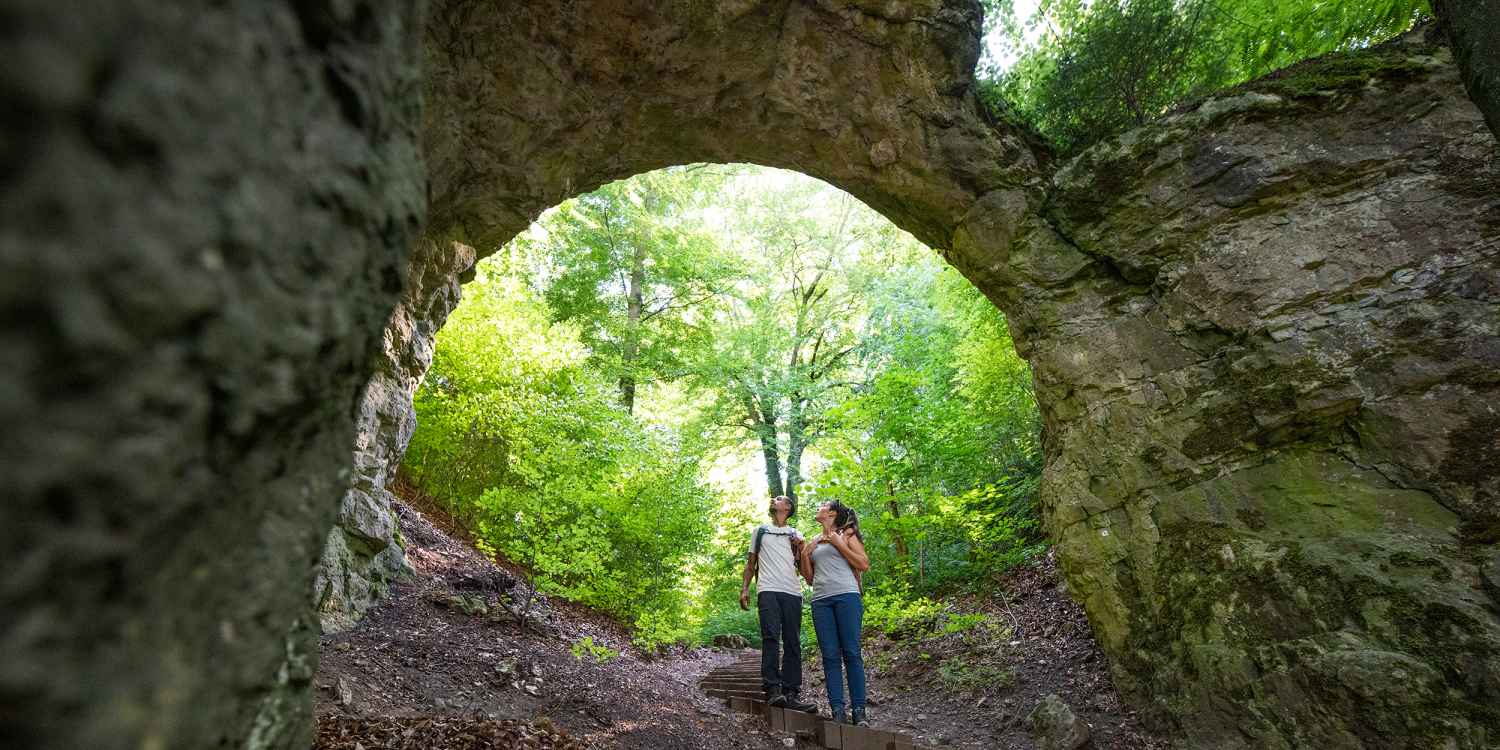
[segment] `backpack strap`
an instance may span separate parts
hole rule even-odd
[[[758,555],[761,545],[762,540],[768,530],[764,524],[757,528],[752,547],[752,554]],[[793,554],[792,564],[794,577],[798,575],[798,563],[797,556]]]

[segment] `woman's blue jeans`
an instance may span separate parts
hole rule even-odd
[[[847,669],[850,700],[853,708],[864,708],[866,704],[866,678],[860,644],[862,628],[863,604],[859,593],[846,593],[814,600],[811,605],[811,612],[823,664],[830,706],[836,709],[844,706],[844,674]]]

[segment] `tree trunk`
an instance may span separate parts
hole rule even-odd
[[[898,531],[889,532],[895,546],[897,554],[903,565],[909,569],[910,562],[909,548],[903,535]],[[893,487],[890,482],[887,482],[888,496],[888,509],[894,519],[899,519],[901,515],[899,503]]]
[[[1468,94],[1483,114],[1491,131],[1500,139],[1500,0],[1432,0],[1432,8],[1448,38]]]
[[[781,473],[781,466],[774,412],[760,408],[752,395],[746,392],[742,397],[742,404],[750,429],[759,440],[764,461],[769,498],[784,494]]]
[[[627,291],[627,325],[622,350],[622,364],[625,370],[620,379],[621,400],[628,413],[632,414],[636,392],[635,364],[639,354],[639,343],[641,335],[641,319],[643,307],[643,289],[645,282],[644,255],[639,247],[633,251]]]
[[[778,447],[776,443],[776,433],[774,425],[758,424],[756,430],[758,434],[764,459],[769,497],[774,497],[786,494],[783,487]]]
[[[788,423],[788,435],[789,439],[786,466],[786,494],[794,503],[796,499],[796,488],[801,480],[800,466],[803,454],[808,444],[803,404],[800,398],[794,394],[790,408]]]

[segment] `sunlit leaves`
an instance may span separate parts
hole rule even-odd
[[[1041,0],[1036,13],[1025,19],[1017,18],[1009,1],[989,3],[1006,53],[1020,56],[1010,71],[989,70],[988,98],[1002,100],[1064,150],[1078,149],[1098,139],[1159,116],[1177,103],[1243,82],[1320,54],[1378,43],[1409,28],[1416,20],[1430,13],[1425,0]]]
[[[1014,353],[1002,315],[951,269],[936,273],[910,268],[895,272],[871,310],[871,330],[879,330],[862,354],[871,374],[868,385],[836,411],[836,435],[824,444],[831,461],[809,488],[814,500],[837,499],[861,511],[873,565],[867,584],[883,591],[930,591],[957,584],[972,584],[1022,558],[1039,541],[1035,502],[1040,466],[1039,419],[1031,392],[1029,368]]]
[[[685,616],[686,598],[673,581],[681,578],[688,560],[707,542],[709,511],[717,501],[698,479],[694,460],[684,457],[671,439],[631,419],[618,404],[614,386],[593,368],[573,326],[551,323],[546,306],[514,278],[494,271],[488,263],[477,280],[465,288],[466,299],[439,336],[432,369],[417,398],[418,427],[406,455],[405,469],[493,548],[531,570],[543,591],[597,606],[631,621],[648,612],[680,622]]]
[[[417,398],[419,424],[406,456],[406,469],[489,546],[530,569],[545,592],[604,608],[630,623],[642,646],[730,631],[754,635],[755,615],[738,610],[738,590],[750,529],[765,516],[747,511],[744,498],[718,496],[704,484],[702,467],[721,449],[761,445],[747,425],[764,419],[772,451],[792,468],[801,449],[821,452],[811,478],[790,467],[780,479],[803,483],[811,498],[839,498],[861,510],[875,566],[866,581],[895,597],[977,580],[1027,553],[1038,538],[1033,505],[1041,458],[1029,370],[1013,351],[1003,316],[932,252],[850,197],[808,178],[770,170],[688,167],[637,177],[566,203],[488,262],[440,335],[431,371]],[[643,388],[634,415],[621,405],[621,381],[629,377]],[[640,316],[631,327],[631,272],[638,272]],[[811,531],[811,511],[798,519]]]

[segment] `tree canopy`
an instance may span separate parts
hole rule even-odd
[[[1431,13],[1426,0],[1041,0],[1032,14],[1022,18],[1013,0],[986,0],[986,11],[1003,57],[1015,57],[1015,64],[1005,71],[994,58],[985,64],[983,92],[992,105],[1010,109],[1063,151],[1071,151],[1164,114],[1176,104],[1259,77],[1314,56],[1378,43],[1402,32]]]
[[[547,592],[606,609],[632,625],[643,645],[702,639],[727,630],[755,636],[754,615],[737,609],[739,576],[749,532],[774,494],[839,500],[858,509],[872,535],[870,584],[896,603],[947,587],[972,585],[1036,549],[1035,489],[1040,470],[1039,425],[1027,367],[1013,352],[1002,314],[935,254],[855,199],[811,178],[757,167],[695,167],[668,169],[610,185],[559,206],[482,267],[438,339],[433,366],[417,397],[418,427],[406,456],[405,471],[491,549],[532,570]],[[812,533],[811,511],[796,519]],[[728,479],[714,471],[735,466]]]

